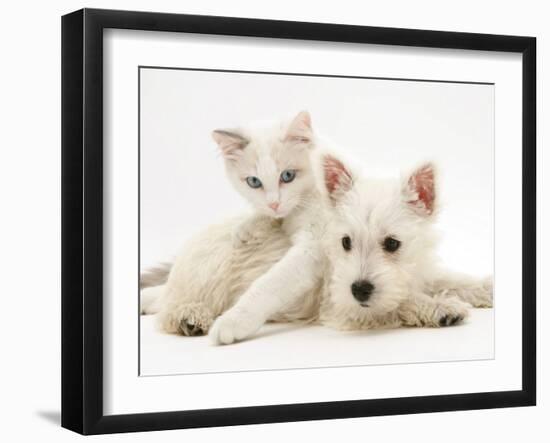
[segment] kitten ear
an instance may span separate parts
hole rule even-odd
[[[403,178],[402,189],[402,193],[406,204],[418,214],[424,216],[429,216],[434,213],[436,198],[436,168],[430,161],[415,169],[411,174]]]
[[[310,144],[312,141],[313,135],[311,123],[311,119],[310,114],[306,111],[302,111],[293,119],[288,128],[285,138],[285,142],[290,142],[296,144]]]
[[[218,145],[224,157],[229,160],[235,160],[242,149],[244,149],[249,142],[247,139],[234,130],[223,130],[219,129],[212,132],[212,136]]]
[[[349,169],[337,158],[329,154],[322,156],[322,168],[323,172],[324,186],[332,203],[338,202],[345,193],[352,189],[353,185],[353,177]]]

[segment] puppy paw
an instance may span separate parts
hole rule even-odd
[[[233,308],[217,318],[210,329],[209,337],[212,342],[217,345],[225,345],[240,341],[253,335],[261,326],[264,322],[256,319],[250,314],[244,311]]]
[[[473,308],[489,308],[493,307],[493,281],[492,277],[485,277],[487,278],[477,280],[475,279],[465,281],[463,285],[456,285],[448,287],[444,287],[434,294],[435,297],[456,297],[465,302],[470,304]]]
[[[475,294],[475,300],[473,304],[474,307],[485,308],[489,308],[493,307],[493,279],[491,275],[482,280],[480,287]]]
[[[467,302],[474,308],[489,308],[493,307],[493,280],[491,276],[474,282],[469,287],[465,287],[456,294],[458,297]]]
[[[443,327],[455,325],[455,324],[460,322],[465,318],[460,315],[445,315],[439,319],[439,326]]]
[[[468,312],[469,305],[456,298],[447,299],[438,301],[433,313],[433,316],[430,320],[428,326],[441,327],[452,326],[460,323],[468,316]]]

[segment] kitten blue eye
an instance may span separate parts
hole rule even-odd
[[[246,180],[247,184],[252,188],[259,188],[262,186],[262,182],[256,177],[252,176],[250,176],[246,178]]]
[[[280,177],[281,181],[285,183],[289,183],[293,181],[294,180],[296,175],[296,171],[291,169],[287,170],[285,170],[281,173]]]

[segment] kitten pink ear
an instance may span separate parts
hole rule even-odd
[[[240,152],[244,149],[249,142],[246,138],[234,131],[228,130],[216,130],[212,132],[212,136],[218,145],[222,153],[225,158],[231,160],[235,160],[238,156]]]
[[[322,164],[324,180],[324,184],[330,198],[333,203],[337,202],[344,194],[352,188],[353,184],[353,178],[351,173],[341,161],[331,155],[325,155],[322,159]]]
[[[293,119],[288,128],[286,136],[284,141],[299,144],[307,144],[311,143],[313,135],[311,123],[311,119],[310,114],[306,111],[302,111]]]
[[[426,216],[433,214],[436,200],[435,175],[435,166],[431,163],[426,163],[418,168],[409,176],[404,179],[403,186],[403,193],[406,203],[416,212],[421,215]]]

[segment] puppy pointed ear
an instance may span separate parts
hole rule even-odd
[[[212,132],[212,137],[218,145],[224,157],[229,160],[235,160],[239,154],[246,146],[250,142],[236,130],[226,130],[220,129]]]
[[[342,161],[331,155],[327,154],[322,157],[322,166],[324,185],[330,200],[333,204],[338,202],[346,192],[352,189],[353,185],[353,176],[349,168],[346,167]]]
[[[306,111],[302,111],[292,120],[287,130],[285,138],[285,142],[289,142],[298,145],[308,145],[312,144],[313,134],[310,114]]]
[[[436,169],[432,162],[428,162],[415,169],[411,174],[403,178],[403,182],[402,191],[404,199],[407,205],[420,215],[425,216],[429,216],[434,213],[436,200]]]

